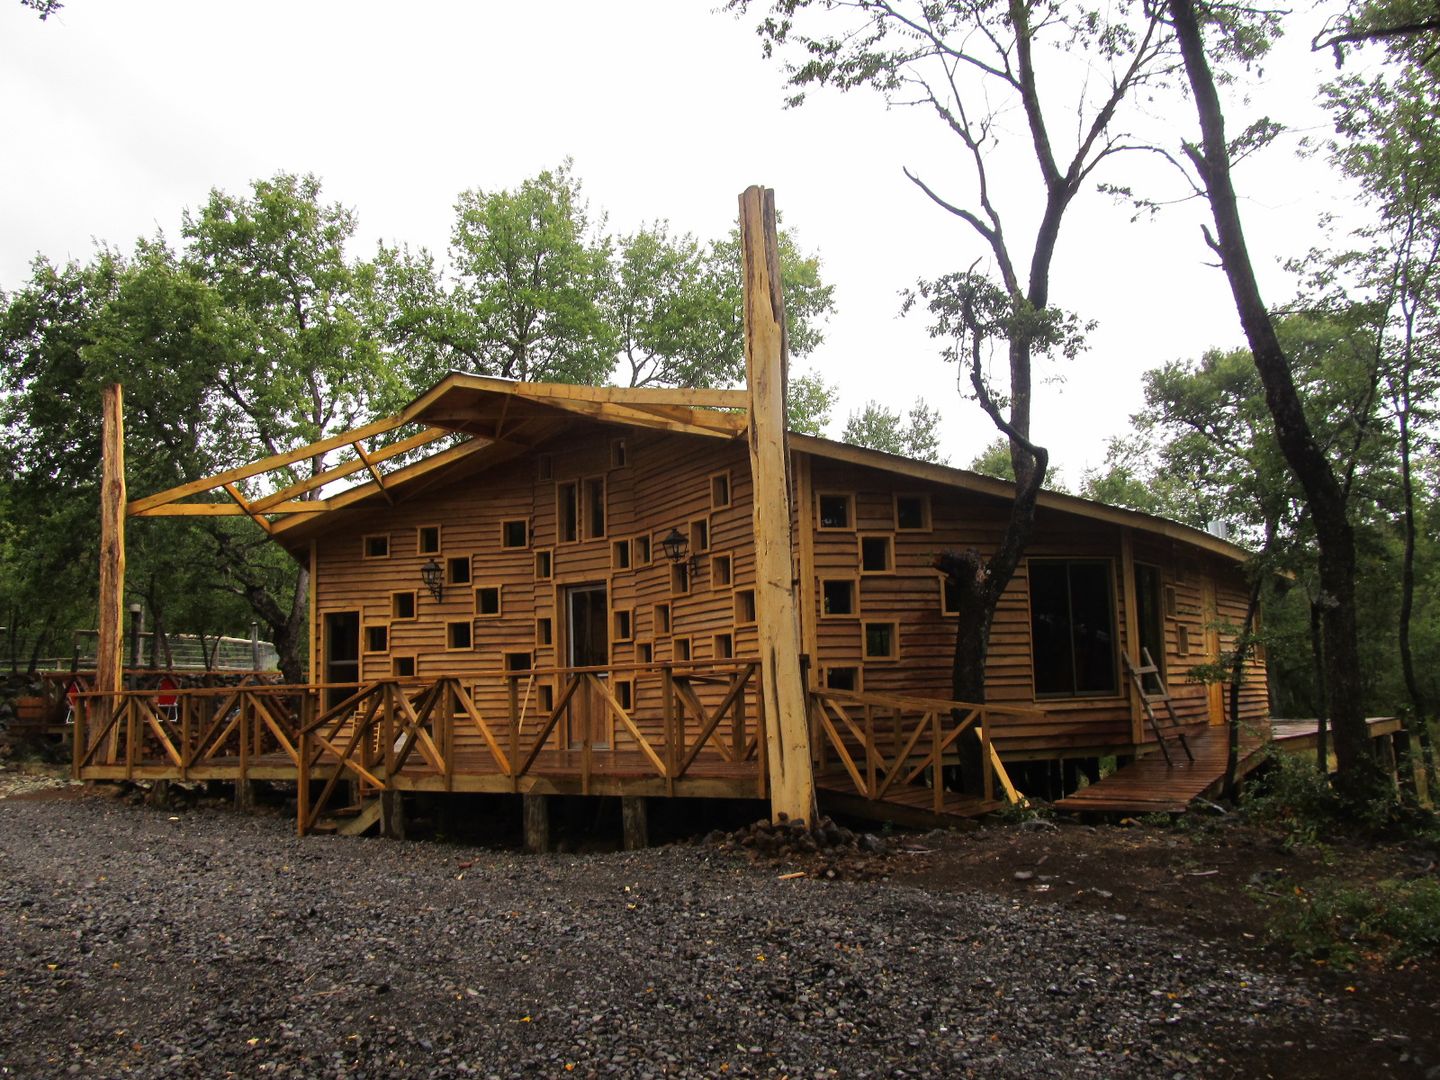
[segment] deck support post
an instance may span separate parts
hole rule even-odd
[[[772,820],[815,821],[815,792],[807,712],[807,690],[800,664],[800,625],[795,597],[797,585],[791,522],[791,486],[786,437],[786,381],[787,347],[773,190],[752,185],[740,197],[744,331],[749,400],[748,439],[753,489],[758,647],[761,660],[761,693],[766,721],[766,746]]]
[[[524,847],[527,854],[542,854],[550,852],[550,829],[549,796],[527,793],[522,795],[522,802],[524,833]]]
[[[234,808],[239,811],[248,812],[252,811],[257,801],[257,796],[256,782],[242,777],[236,779],[234,786]]]
[[[624,849],[628,851],[643,850],[649,846],[648,823],[648,803],[644,796],[621,796],[621,807]]]
[[[403,795],[400,791],[388,789],[380,792],[380,835],[386,838],[402,840],[406,839],[406,828]]]
[[[103,695],[114,695],[123,688],[123,646],[124,590],[126,565],[125,542],[126,493],[123,426],[123,392],[119,383],[109,383],[102,390],[102,434],[100,508],[100,557],[95,691]],[[87,706],[94,715],[107,715],[115,709],[114,697],[99,697]],[[118,725],[110,737],[108,760],[113,762],[118,749]]]

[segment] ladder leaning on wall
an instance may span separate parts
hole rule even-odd
[[[1133,665],[1128,655],[1122,653],[1125,667],[1141,703],[1152,732],[1155,736],[1168,766],[1174,768],[1174,763],[1167,745],[1167,736],[1176,739],[1191,764],[1195,759],[1158,667],[1154,662],[1147,649],[1142,647],[1141,652],[1142,663],[1138,666]],[[1156,716],[1155,704],[1163,704],[1168,722],[1164,729]],[[1153,676],[1154,690],[1148,688],[1146,679]]]

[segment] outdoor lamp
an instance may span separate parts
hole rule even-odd
[[[421,568],[422,581],[437,602],[442,601],[443,591],[443,571],[439,563],[432,557]]]
[[[688,548],[688,541],[677,528],[673,528],[661,542],[662,548],[667,558],[672,562],[678,564],[686,559]]]

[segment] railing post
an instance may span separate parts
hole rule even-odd
[[[512,790],[518,793],[519,787],[519,768],[520,764],[519,751],[520,750],[518,676],[507,673],[507,702],[510,732],[509,770],[512,783]]]
[[[994,770],[992,754],[990,730],[987,711],[981,708],[978,719],[981,725],[980,734],[982,749],[983,771],[983,785],[984,797],[987,802],[992,801],[994,797]]]
[[[940,710],[931,710],[930,714],[932,734],[932,776],[934,791],[934,810],[937,815],[943,812],[943,797],[944,791],[943,770],[941,756],[941,739]]]
[[[182,694],[179,696],[181,752],[181,780],[188,780],[188,770],[193,760],[192,735],[193,724],[191,711],[192,701],[188,695]]]
[[[768,794],[768,755],[766,751],[768,735],[767,729],[768,721],[765,705],[763,686],[756,682],[756,712],[758,769],[757,778],[757,798],[765,799]],[[756,678],[756,665],[752,665],[752,683]],[[807,688],[807,699],[810,694]]]
[[[666,736],[666,767],[667,795],[674,798],[675,784],[677,777],[678,762],[683,756],[683,726],[677,726],[673,677],[673,669],[667,664],[662,670],[662,705],[663,723]]]
[[[137,735],[138,719],[135,713],[134,700],[128,697],[120,699],[123,703],[122,707],[125,711],[126,749],[125,755],[126,773],[126,781],[133,781],[137,750]]]
[[[383,778],[387,792],[392,788],[395,762],[394,737],[394,722],[392,684],[384,683],[381,690],[383,697],[381,727],[381,739],[380,754],[384,764]]]
[[[459,708],[459,695],[461,691],[458,679],[451,679],[447,684],[447,690],[444,703],[445,707],[441,721],[445,725],[441,745],[444,758],[446,792],[452,792],[455,772],[454,754],[455,736],[455,721]]]
[[[244,786],[248,781],[248,719],[246,713],[246,697],[243,691],[237,691],[236,698],[236,706],[240,714],[237,720],[236,728],[239,741],[238,770],[237,785]],[[243,802],[247,801],[249,795],[239,795],[241,788],[237,786],[237,797]]]
[[[867,798],[874,799],[876,790],[876,768],[874,748],[874,721],[873,706],[866,704],[864,708],[864,729],[866,741],[866,762]]]
[[[746,733],[747,719],[744,692],[736,694],[732,710],[732,734],[733,756],[735,763],[743,762],[746,744]],[[741,679],[740,673],[737,669],[733,677],[737,680]]]
[[[297,741],[297,750],[299,757],[297,769],[297,836],[306,836],[310,814],[310,736],[307,724],[302,724]]]

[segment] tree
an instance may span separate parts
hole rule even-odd
[[[830,414],[838,395],[836,390],[832,387],[817,373],[810,372],[788,380],[787,391],[787,427],[792,431],[811,436],[822,436],[830,421]]]
[[[1200,122],[1200,142],[1183,144],[1184,153],[1196,170],[1215,222],[1215,236],[1206,238],[1221,262],[1265,392],[1280,449],[1304,493],[1305,503],[1315,529],[1319,552],[1319,575],[1325,609],[1323,624],[1329,705],[1333,715],[1338,765],[1337,788],[1346,800],[1356,805],[1373,803],[1385,794],[1386,779],[1370,750],[1361,692],[1355,592],[1356,564],[1354,533],[1347,515],[1343,486],[1314,436],[1271,315],[1263,302],[1251,263],[1231,173],[1231,152],[1202,24],[1193,0],[1166,0]],[[1258,31],[1228,19],[1215,19],[1207,27],[1217,38],[1217,55],[1242,54],[1264,44],[1271,26],[1263,20]]]
[[[969,193],[957,198],[907,170],[907,175],[928,198],[967,227],[992,267],[989,275],[970,268],[919,283],[912,301],[930,310],[933,335],[947,342],[945,358],[964,365],[973,395],[1010,446],[1017,487],[1003,537],[988,558],[976,552],[949,553],[942,566],[961,593],[952,684],[956,699],[984,702],[985,660],[994,613],[1026,547],[1048,462],[1047,451],[1031,437],[1033,362],[1047,354],[1075,355],[1084,326],[1052,305],[1050,273],[1066,211],[1098,167],[1128,144],[1114,128],[1118,109],[1132,90],[1163,78],[1168,70],[1168,38],[1157,12],[1127,7],[1096,12],[1014,2],[998,5],[976,0],[939,4],[881,0],[774,0],[758,28],[767,55],[793,48],[798,58],[785,68],[796,105],[813,86],[875,89],[894,104],[914,105],[933,113],[962,149],[970,177]],[[1014,115],[1021,116],[1038,181],[1035,199],[1023,209],[1002,209],[1002,190],[991,181],[990,158]],[[1083,56],[1106,74],[1080,87],[1080,108],[1061,91],[1055,105],[1042,90],[1041,68],[1064,53]],[[985,362],[992,348],[1004,354],[1006,381],[992,386]],[[968,754],[966,787],[978,782],[978,755]],[[1036,223],[1029,244],[1020,243],[1019,218]],[[728,9],[745,14],[751,0],[729,0]]]
[[[60,0],[20,0],[21,6],[33,10],[42,22],[49,17],[62,9],[64,5]]]
[[[938,430],[941,414],[927,406],[923,399],[917,399],[905,417],[873,400],[867,401],[861,412],[851,412],[841,439],[849,443],[925,461],[946,464],[949,459],[941,454]]]

